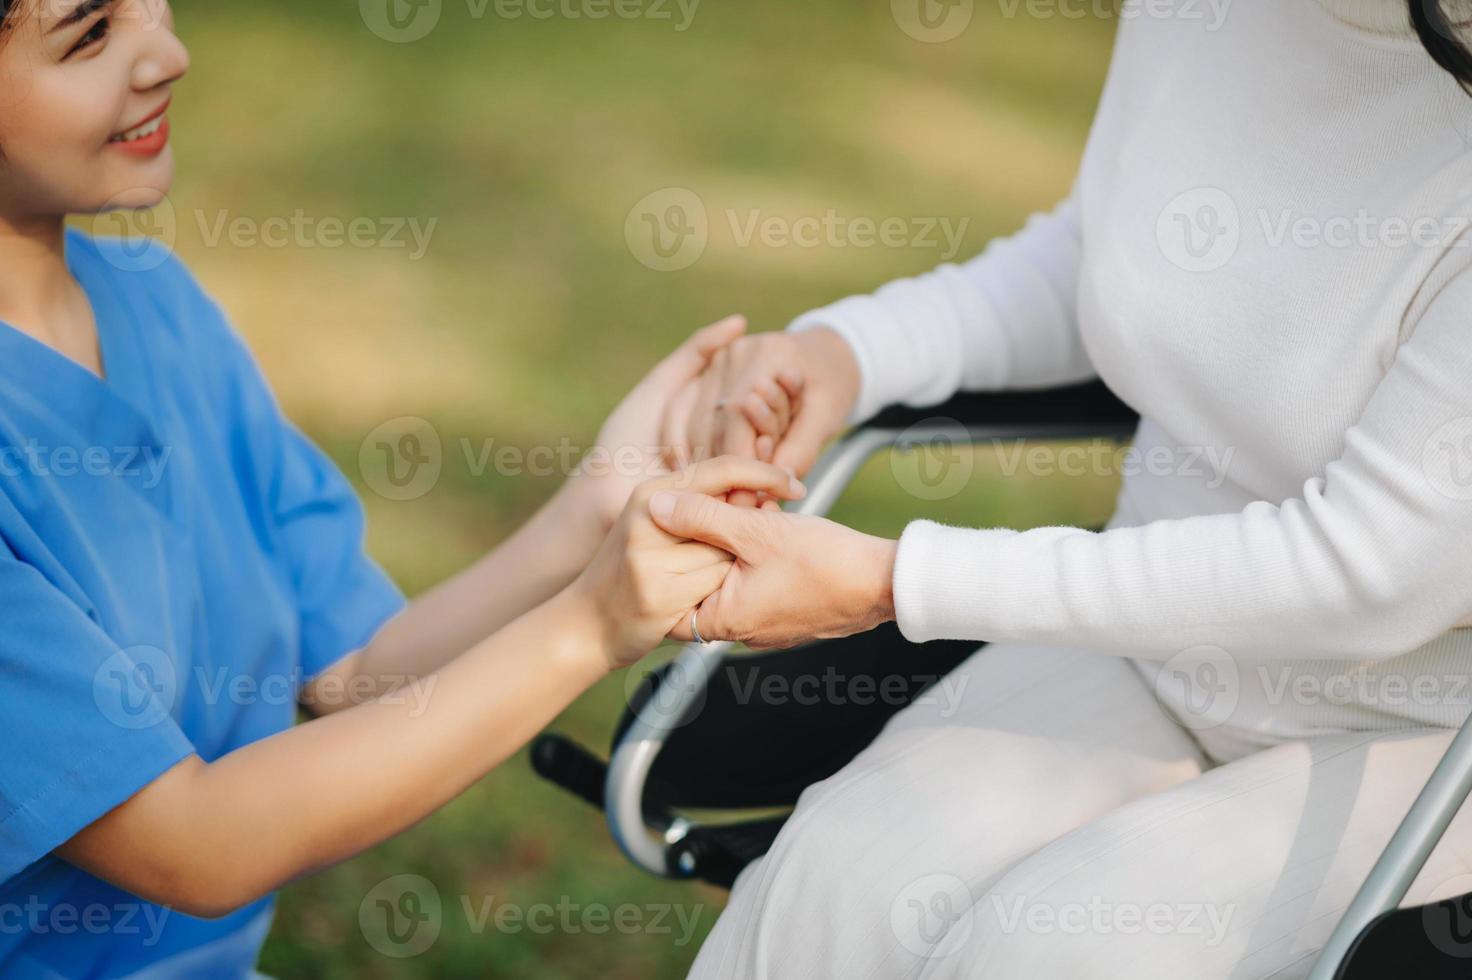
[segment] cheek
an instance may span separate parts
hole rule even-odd
[[[43,86],[33,85],[19,97],[7,100],[0,108],[0,143],[12,165],[23,166],[29,161],[43,160],[60,169],[67,170],[97,153],[109,134],[109,128],[97,106],[78,102],[71,92],[51,93]]]
[[[81,158],[101,153],[109,136],[116,130],[127,89],[105,79],[83,79],[75,72],[47,71],[34,80],[21,120],[28,137],[52,150]]]
[[[109,183],[106,171],[110,169],[106,141],[116,128],[120,107],[104,94],[109,88],[83,81],[75,70],[48,68],[17,77],[0,100],[0,147],[8,177],[15,190],[49,201],[58,196],[69,204],[80,195],[88,197]]]

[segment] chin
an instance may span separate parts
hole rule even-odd
[[[133,172],[122,174],[110,174],[111,179],[102,184],[111,190],[103,200],[84,210],[96,213],[103,213],[116,210],[136,210],[156,207],[165,201],[173,183],[174,169],[171,150],[166,149],[160,156],[144,164],[129,168]]]
[[[85,210],[97,214],[126,210],[142,210],[156,207],[166,201],[168,186],[158,188],[147,187],[131,188],[115,195],[102,204]]]

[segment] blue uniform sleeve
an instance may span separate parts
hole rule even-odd
[[[154,648],[119,649],[74,601],[46,580],[36,568],[17,560],[0,544],[0,734],[0,881],[9,880],[195,751],[170,714],[179,686],[170,658]]]
[[[404,596],[364,549],[365,515],[351,485],[331,460],[285,417],[252,354],[221,311],[178,258],[165,251],[145,263],[152,272],[151,292],[160,309],[159,323],[184,325],[179,341],[200,368],[222,415],[219,421],[249,508],[261,524],[261,536],[289,576],[300,618],[302,671],[309,681],[343,657],[365,646],[384,623],[404,607]],[[99,239],[96,246],[117,251],[119,243]],[[115,255],[108,260],[116,266],[124,259]]]
[[[271,475],[266,496],[284,558],[289,568],[301,618],[303,668],[307,680],[317,676],[342,657],[365,646],[385,622],[404,608],[404,596],[382,569],[369,557],[364,548],[365,521],[361,503],[343,473],[304,435],[277,411],[272,401],[270,419],[258,425],[259,450],[269,462]],[[261,398],[270,400],[262,382]]]
[[[227,327],[223,346],[233,403],[230,427],[242,445],[236,450],[249,474],[247,491],[256,495],[260,511],[270,525],[266,533],[288,573],[300,616],[303,673],[309,681],[343,657],[365,646],[389,618],[401,611],[406,603],[400,590],[364,550],[365,514],[351,484],[337,466],[283,414],[256,362],[240,338]]]
[[[398,588],[364,550],[364,512],[351,484],[333,462],[286,418],[250,350],[222,312],[176,256],[160,256],[153,291],[162,310],[161,323],[188,325],[181,342],[209,380],[246,503],[261,524],[261,536],[289,578],[300,619],[302,672],[308,681],[367,644],[387,620],[402,610],[406,601]]]

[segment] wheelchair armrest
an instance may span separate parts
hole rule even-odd
[[[1101,381],[1095,380],[1060,388],[987,392],[963,392],[942,404],[921,408],[891,405],[858,427],[864,429],[904,430],[919,425],[947,420],[958,423],[969,431],[991,438],[998,427],[1036,437],[1055,436],[1059,438],[1126,434],[1132,432],[1139,420],[1138,413],[1123,402]]]

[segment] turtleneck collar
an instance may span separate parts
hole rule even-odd
[[[1416,34],[1411,22],[1407,0],[1316,0],[1320,5],[1339,20],[1368,32],[1392,37],[1415,38]]]

